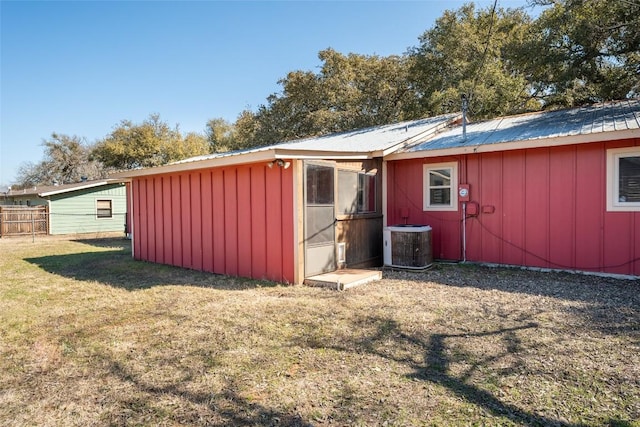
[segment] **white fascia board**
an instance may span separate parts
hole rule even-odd
[[[356,160],[369,159],[382,156],[382,153],[377,151],[373,152],[344,152],[328,151],[294,150],[277,150],[275,154],[275,158],[284,159],[316,160]]]
[[[419,140],[435,134],[460,118],[457,116],[434,126],[421,133],[392,146],[384,149],[372,151],[347,151],[343,152],[337,151],[309,150],[280,149],[276,146],[269,149],[236,154],[203,160],[185,161],[178,163],[149,168],[119,172],[111,175],[115,178],[127,178],[195,170],[216,167],[229,166],[281,159],[322,160],[363,160],[384,157]]]
[[[483,144],[466,146],[462,144],[458,147],[454,147],[434,150],[424,150],[409,152],[390,154],[384,158],[390,161],[395,160],[412,159],[430,157],[438,157],[456,155],[505,151],[535,148],[543,148],[570,145],[636,138],[640,138],[640,129],[628,129],[622,131],[593,133],[584,135],[574,135],[551,138],[526,140],[489,144]]]
[[[393,146],[387,148],[381,151],[383,157],[387,157],[401,149],[420,140],[424,140],[428,139],[439,132],[462,118],[462,114],[457,114],[459,115],[454,116],[449,120],[441,122],[426,130],[419,134],[412,137]]]
[[[123,180],[130,178],[188,171],[218,167],[239,165],[262,162],[268,162],[276,159],[327,160],[358,160],[369,159],[382,156],[382,152],[337,152],[298,150],[282,150],[275,148],[267,150],[227,156],[195,161],[172,164],[149,168],[119,172],[111,175],[111,177]]]
[[[94,182],[84,185],[80,185],[72,187],[59,189],[60,190],[53,190],[36,194],[40,197],[46,197],[54,195],[77,191],[92,188],[110,184],[124,183],[124,180],[116,179],[107,179],[102,181]]]
[[[133,178],[137,177],[155,175],[196,170],[209,168],[238,165],[242,164],[255,163],[263,161],[267,162],[275,159],[275,149],[227,156],[189,162],[185,162],[165,165],[156,167],[125,171],[116,173],[110,176],[118,178]]]

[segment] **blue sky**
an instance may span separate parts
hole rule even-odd
[[[85,137],[89,143],[105,137],[123,119],[139,123],[155,112],[172,126],[179,124],[182,131],[203,132],[208,119],[221,117],[233,122],[243,109],[256,109],[272,93],[279,91],[278,81],[292,70],[317,70],[320,64],[316,53],[330,47],[342,53],[399,55],[418,43],[418,38],[447,9],[458,9],[465,1],[283,1],[226,2],[210,1],[186,2],[147,1],[129,2],[100,2],[1,1],[0,8],[0,185],[11,184],[20,165],[26,161],[37,162],[43,159],[42,141],[54,132]],[[519,7],[526,5],[526,0],[500,0],[500,7]],[[490,7],[492,0],[475,1],[481,7]]]

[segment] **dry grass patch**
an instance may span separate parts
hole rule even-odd
[[[0,250],[0,425],[357,425],[592,425],[639,426],[640,413],[640,283],[575,275],[444,265],[423,273],[385,272],[385,280],[342,292],[237,279],[133,261],[126,240],[110,239],[87,241],[1,239]]]

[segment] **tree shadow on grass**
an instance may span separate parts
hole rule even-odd
[[[550,297],[571,301],[593,303],[605,303],[617,306],[637,306],[640,301],[640,280],[581,274],[577,273],[546,271],[538,271],[505,267],[494,267],[471,264],[437,264],[431,270],[419,271],[386,271],[384,277],[388,278],[419,282],[434,282],[459,287],[471,287],[486,290],[496,290],[500,291]]]
[[[578,427],[586,424],[575,424],[534,413],[520,408],[516,405],[504,402],[488,391],[467,382],[471,375],[471,371],[475,369],[477,364],[473,364],[471,368],[461,376],[455,376],[450,373],[449,366],[449,361],[446,355],[446,340],[460,338],[488,337],[494,335],[504,335],[505,342],[510,343],[502,354],[492,356],[491,360],[497,360],[517,351],[518,344],[514,333],[520,330],[538,327],[534,322],[522,326],[468,334],[433,334],[425,341],[403,333],[399,334],[400,338],[425,350],[424,365],[414,366],[415,372],[411,377],[420,380],[427,381],[444,387],[466,401],[483,408],[494,415],[508,419],[514,422],[530,425],[568,427],[573,426]],[[608,425],[615,426],[626,426],[631,424],[621,420],[609,420]],[[487,364],[490,360],[484,360],[483,364]]]
[[[120,381],[132,385],[137,393],[131,394],[138,396],[133,402],[120,398],[120,404],[128,407],[132,413],[130,417],[136,422],[135,417],[151,410],[158,400],[167,399],[184,402],[182,410],[172,413],[171,417],[180,417],[171,421],[179,424],[221,426],[275,426],[312,427],[311,423],[305,422],[300,414],[292,414],[272,409],[241,396],[238,392],[240,388],[233,379],[227,379],[222,390],[207,392],[198,392],[176,383],[162,386],[152,384],[134,374],[118,361],[112,360],[106,360],[110,374],[114,376]],[[127,424],[129,420],[117,420],[118,424],[122,423]]]
[[[495,418],[492,422],[501,423],[499,419],[519,425],[538,426],[574,427],[584,426],[587,424],[574,424],[562,419],[556,419],[502,400],[491,392],[473,383],[474,374],[495,364],[500,365],[509,358],[509,366],[495,371],[501,376],[521,373],[526,368],[518,355],[526,352],[518,335],[518,332],[540,327],[537,323],[521,319],[522,325],[475,332],[454,333],[412,334],[404,332],[396,320],[388,318],[367,317],[358,322],[354,327],[374,326],[374,332],[359,340],[350,342],[309,341],[302,337],[297,345],[328,349],[350,353],[366,353],[410,368],[414,371],[407,376],[413,380],[427,382],[442,387],[463,401],[481,408]],[[471,340],[479,338],[484,339],[498,338],[502,342],[503,350],[488,355],[472,354],[457,354],[457,349],[448,341]],[[609,419],[605,425],[625,427],[631,425],[627,420]],[[461,372],[453,373],[452,364],[462,362],[464,367]],[[393,341],[393,346],[389,346],[389,340]]]
[[[81,281],[95,282],[132,291],[151,288],[157,286],[177,285],[203,287],[227,290],[243,290],[261,287],[269,287],[278,285],[274,282],[234,277],[135,260],[131,256],[130,240],[122,239],[91,239],[78,241],[87,245],[87,249],[76,253],[26,258],[25,260],[52,274]]]
[[[79,243],[97,248],[110,248],[117,249],[121,250],[130,254],[132,241],[130,239],[123,237],[78,237],[70,241]]]
[[[416,363],[412,360],[399,358],[380,353],[375,350],[375,342],[381,339],[381,336],[374,336],[367,340],[366,345],[373,354],[410,365],[414,372],[410,377],[418,380],[425,381],[442,386],[467,402],[474,404],[499,417],[503,417],[517,423],[523,423],[527,425],[554,426],[569,426],[570,424],[529,412],[509,403],[503,402],[491,393],[472,384],[466,382],[480,365],[485,365],[519,351],[515,333],[518,331],[537,327],[537,323],[529,323],[514,327],[474,333],[454,334],[431,334],[427,340],[402,332],[396,322],[391,320],[384,320],[385,330],[392,326],[390,331],[403,346],[417,347],[424,354],[423,363]],[[493,355],[487,359],[472,364],[462,375],[456,376],[450,372],[450,361],[447,355],[447,340],[455,338],[472,338],[497,336],[504,335],[503,339],[507,343],[506,348],[502,353]]]
[[[577,304],[564,304],[564,310],[573,314],[578,318],[583,319],[584,325],[608,334],[627,333],[637,335],[640,331],[640,280],[617,279],[617,278],[559,272],[545,272],[499,267],[489,267],[470,264],[446,265],[442,264],[430,270],[420,272],[390,271],[385,272],[385,278],[413,282],[418,286],[428,282],[461,288],[471,288],[552,298],[561,301],[566,301]]]

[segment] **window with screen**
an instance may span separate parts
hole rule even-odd
[[[306,192],[307,204],[312,205],[332,205],[334,201],[334,172],[332,167],[311,164],[307,166]]]

